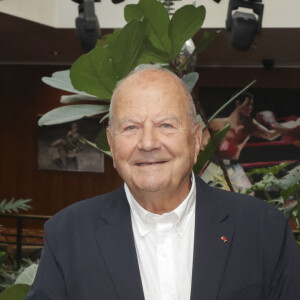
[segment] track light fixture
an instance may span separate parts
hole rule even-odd
[[[230,0],[228,8],[226,23],[226,28],[230,33],[230,38],[231,46],[235,49],[241,51],[245,51],[249,49],[255,37],[255,35],[260,33],[262,25],[262,21],[264,6],[261,2],[263,0]],[[242,11],[238,11],[239,8],[244,8],[251,9],[254,13],[250,13]]]
[[[71,0],[79,4],[78,9],[79,16],[75,19],[76,29],[81,45],[84,50],[89,51],[95,47],[97,40],[101,38],[101,33],[99,23],[95,11],[94,2],[100,2],[100,0]]]

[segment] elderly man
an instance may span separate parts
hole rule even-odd
[[[149,69],[134,73],[120,83],[114,92],[109,126],[107,133],[115,167],[125,182],[123,186],[108,194],[77,203],[63,210],[45,224],[45,243],[37,275],[27,299],[80,300],[88,299],[117,300],[186,300],[191,299],[218,300],[300,300],[300,261],[295,242],[286,218],[274,208],[257,199],[211,188],[191,172],[200,149],[201,129],[195,118],[195,109],[190,95],[181,80],[169,72],[156,69]]]

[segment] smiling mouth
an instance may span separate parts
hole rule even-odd
[[[138,163],[135,165],[139,166],[143,166],[156,165],[163,164],[167,162],[168,161],[161,161],[157,162],[148,162]]]

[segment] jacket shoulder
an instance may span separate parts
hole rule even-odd
[[[73,226],[79,222],[82,224],[87,223],[93,224],[96,220],[105,219],[111,212],[116,211],[122,207],[126,206],[127,204],[125,192],[123,186],[113,191],[106,194],[100,195],[87,199],[77,202],[63,209],[57,213],[52,217],[45,223],[45,230],[56,228],[61,228]]]

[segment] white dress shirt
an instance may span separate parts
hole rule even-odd
[[[144,209],[133,197],[127,185],[125,183],[125,191],[131,210],[131,215],[135,244],[145,299],[146,300],[190,300],[192,273],[194,237],[195,217],[195,206],[196,192],[194,174],[192,174],[192,187],[186,199],[175,209],[171,212],[160,215],[152,213]]]

